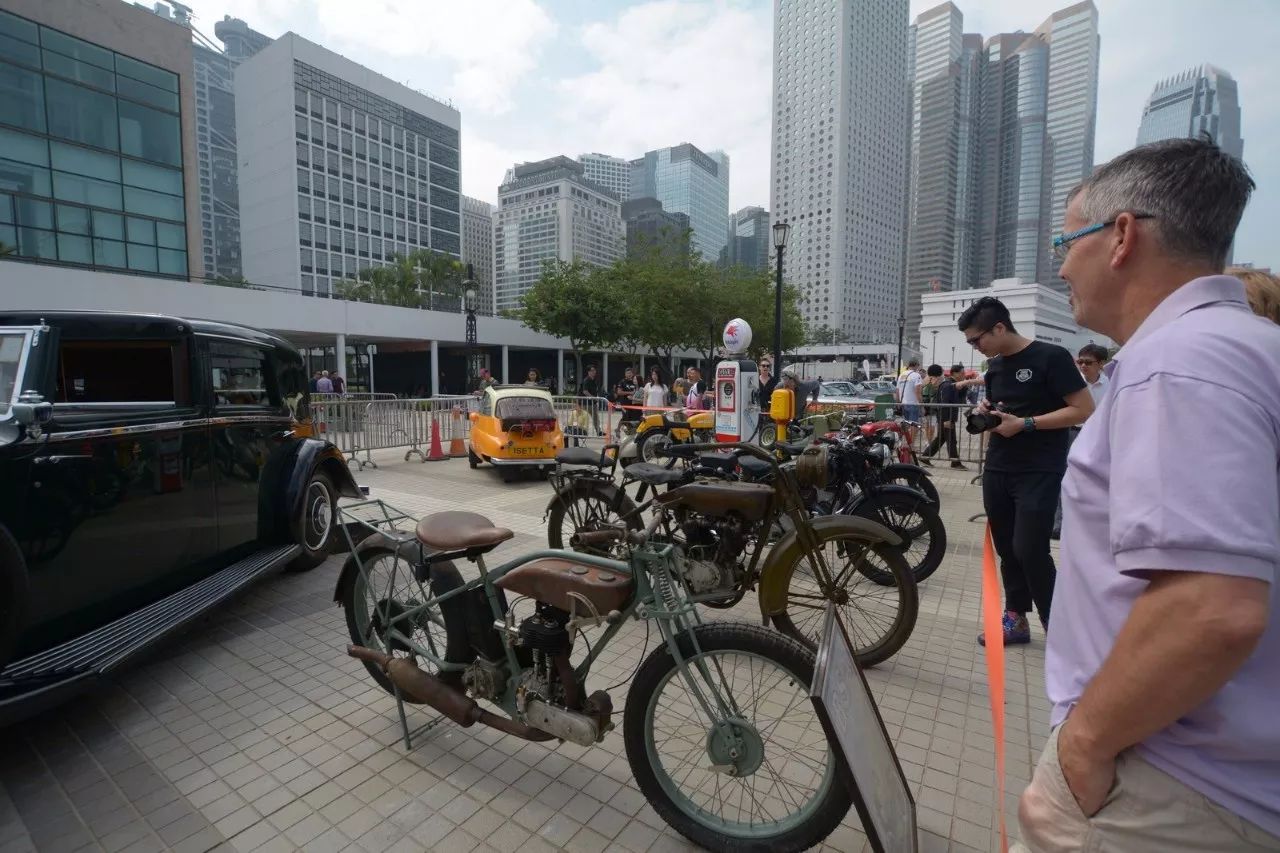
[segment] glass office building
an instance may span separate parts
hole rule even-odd
[[[687,142],[677,146],[647,152],[644,157],[631,161],[630,199],[656,198],[667,213],[685,213],[690,219],[693,247],[708,261],[716,262],[726,244],[728,231],[729,157],[722,151],[706,153]]]
[[[184,277],[188,274],[182,138],[177,74],[14,15],[0,12],[0,242],[17,257],[103,268]]]

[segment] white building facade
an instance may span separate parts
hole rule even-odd
[[[479,303],[483,313],[493,313],[494,286],[493,271],[494,264],[493,219],[494,207],[489,203],[464,195],[462,199],[462,262],[471,266],[471,271],[479,296]]]
[[[576,259],[604,267],[625,255],[625,234],[620,202],[612,193],[584,178],[582,165],[573,159],[562,156],[514,167],[511,178],[499,188],[499,203],[494,222],[494,255],[495,309],[500,312],[520,309],[525,294],[540,278],[544,261],[557,259],[567,261]]]
[[[946,368],[955,363],[964,364],[967,368],[980,369],[986,357],[967,343],[957,324],[962,312],[979,299],[988,296],[998,298],[1010,310],[1010,318],[1018,333],[1029,338],[1063,346],[1074,355],[1087,343],[1096,343],[1109,347],[1111,340],[1075,323],[1067,297],[1049,286],[1014,278],[994,281],[989,287],[924,294],[921,298],[921,317],[918,329],[922,361],[926,364],[937,363]]]
[[[629,200],[631,173],[630,160],[599,153],[580,154],[578,161],[583,167],[586,179],[616,194],[620,203]]]
[[[335,284],[367,267],[386,265],[393,256],[428,248],[458,258],[461,252],[460,115],[453,107],[406,87],[289,32],[235,69],[242,260],[245,278],[254,283],[320,294],[332,293]]]
[[[775,219],[793,226],[784,259],[784,279],[799,289],[803,314],[809,323],[838,329],[861,341],[896,339],[905,275],[907,172],[910,113],[908,70],[909,0],[790,0],[775,3],[771,212]]]

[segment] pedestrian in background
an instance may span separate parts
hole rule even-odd
[[[921,460],[924,465],[931,467],[928,457],[936,456],[945,442],[952,468],[966,470],[959,458],[956,432],[961,405],[964,401],[957,387],[957,379],[963,377],[963,365],[956,363],[938,385],[936,415],[938,426],[938,434],[926,450]]]
[[[320,393],[333,393],[333,384],[328,370],[323,370],[318,380],[316,390]]]
[[[656,366],[652,366],[649,373],[649,379],[643,388],[643,400],[645,408],[645,415],[653,414],[667,406],[669,390],[663,381],[661,369]]]
[[[1072,449],[1064,487],[1063,562],[1046,652],[1045,677],[1053,730],[1019,807],[1023,839],[1036,851],[1232,851],[1280,849],[1280,542],[1280,328],[1252,313],[1240,280],[1220,274],[1254,183],[1242,163],[1205,138],[1167,140],[1137,147],[1100,167],[1068,198],[1063,235],[1056,239],[1076,321],[1122,345],[1108,368],[1110,387]]]
[[[603,398],[600,392],[600,382],[596,366],[592,364],[587,366],[585,376],[579,387],[579,395],[590,399],[585,405],[590,408],[590,415],[596,437],[603,435],[599,422],[599,411],[601,407]]]
[[[344,395],[346,391],[346,383],[344,377],[339,373],[334,372],[331,376],[331,382],[333,389],[333,393],[340,395]]]
[[[772,375],[772,362],[764,361],[758,365],[760,405],[761,411],[766,414],[769,410],[773,391],[777,386],[777,378]]]
[[[1068,428],[1083,422],[1093,410],[1092,400],[1068,350],[1057,345],[1027,338],[1017,333],[1006,306],[995,297],[983,297],[967,307],[957,322],[968,343],[989,359],[984,381],[988,396],[977,406],[980,413],[997,415],[997,425],[988,430],[989,445],[983,470],[983,500],[996,550],[1000,557],[1005,599],[1002,636],[1004,645],[1030,643],[1031,637],[1027,616],[1034,606],[1044,627],[1048,626],[1056,576],[1050,541],[1068,449]],[[981,645],[989,640],[983,633],[978,639]]]
[[[1248,302],[1252,310],[1257,314],[1267,318],[1280,325],[1280,278],[1270,273],[1250,268],[1232,267],[1226,271],[1228,275],[1233,275],[1244,283]]]
[[[1076,364],[1085,380],[1096,410],[1105,394],[1108,379],[1103,372],[1103,368],[1108,358],[1108,351],[1099,344],[1088,344],[1080,349],[1076,359]],[[1055,517],[1053,532],[1051,538],[1056,541],[1060,539],[1063,510],[1063,503],[1060,497]],[[1068,429],[1068,452],[1076,437],[1081,432],[1082,426],[1078,425]]]

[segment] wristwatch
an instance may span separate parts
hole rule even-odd
[[[1035,417],[1026,417],[1023,421],[1023,431],[1026,432],[1035,431],[1036,428]]]

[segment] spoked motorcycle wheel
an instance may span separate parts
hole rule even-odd
[[[410,620],[396,618],[425,602],[428,592],[414,579],[413,566],[391,549],[381,548],[366,550],[361,556],[366,571],[348,584],[341,602],[344,609],[350,638],[353,644],[389,653],[396,657],[408,657],[428,674],[438,674],[438,667],[410,651],[404,642],[391,635],[391,628],[411,639],[412,643],[428,650],[439,658],[445,659],[447,640],[444,618],[437,605],[420,611]],[[393,695],[394,687],[380,667],[367,661],[363,664],[378,685]]]
[[[873,494],[854,510],[855,514],[885,525],[903,540],[898,549],[917,583],[922,582],[931,576],[939,567],[945,554],[947,539],[945,526],[935,506],[923,497],[901,492],[882,492]],[[887,585],[895,583],[891,575],[874,567],[867,567],[864,573],[875,582]]]
[[[806,850],[818,844],[836,828],[850,808],[851,797],[841,778],[841,758],[832,750],[808,696],[815,662],[812,651],[785,637],[756,626],[724,623],[700,625],[679,639],[681,655],[686,658],[688,675],[703,696],[718,695],[731,708],[727,718],[709,719],[666,645],[650,654],[635,677],[627,697],[623,728],[626,753],[637,784],[657,813],[678,832],[705,849],[756,853]]]
[[[637,455],[642,462],[658,464],[664,460],[663,451],[675,441],[667,431],[649,430],[640,435],[636,442]]]
[[[906,486],[922,492],[931,500],[936,508],[940,508],[940,495],[936,486],[927,472],[918,466],[899,463],[893,463],[886,466],[880,473],[880,480],[887,484],[893,484]]]
[[[633,501],[625,495],[618,497],[613,491],[596,483],[580,482],[559,495],[549,511],[547,519],[548,546],[553,549],[570,548],[580,552],[604,557],[625,559],[626,544],[618,543],[608,546],[585,546],[576,540],[576,534],[607,529],[623,524],[633,530],[640,530],[642,526]]]
[[[823,561],[831,575],[831,582],[824,591],[809,557],[801,550],[788,570],[786,610],[771,617],[777,630],[812,648],[818,647],[827,601],[834,602],[849,633],[855,656],[864,668],[886,661],[905,644],[914,628],[918,611],[918,591],[911,571],[897,548],[886,543],[869,541],[862,535],[835,530],[816,531],[822,544]]]

